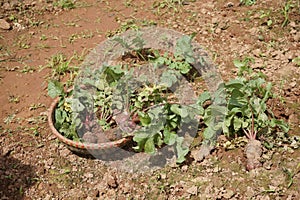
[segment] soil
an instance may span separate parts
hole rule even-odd
[[[123,0],[125,1],[77,0],[72,7],[71,0],[26,1],[2,0],[0,6],[0,22],[0,102],[1,106],[0,123],[0,199],[189,199],[300,199],[300,133],[300,66],[292,60],[300,56],[300,12],[299,1],[293,0],[289,1],[293,6],[288,9],[288,24],[283,27],[284,17],[282,10],[286,1],[261,0],[250,6],[240,5],[239,0],[197,1],[187,0],[179,5],[170,0],[151,1]],[[68,59],[73,57],[71,66],[78,66],[86,54],[109,36],[129,29],[153,24],[176,30],[186,34],[197,33],[195,38],[207,51],[216,65],[223,79],[227,80],[235,76],[234,60],[252,56],[256,61],[250,66],[256,71],[263,72],[273,84],[275,93],[279,95],[279,100],[268,102],[276,116],[287,120],[291,127],[288,136],[278,134],[264,147],[262,158],[263,167],[250,171],[246,171],[243,151],[246,143],[244,137],[229,141],[220,136],[216,149],[201,162],[191,161],[179,166],[168,166],[156,171],[135,174],[122,171],[115,167],[105,165],[100,160],[84,158],[74,154],[58,141],[51,132],[47,122],[48,109],[52,100],[47,94],[47,79],[52,78],[59,78],[66,81],[72,77],[71,69],[56,74],[55,67],[51,68],[51,58],[61,52]],[[199,150],[199,142],[193,146],[193,152]],[[152,5],[161,5],[160,9]]]

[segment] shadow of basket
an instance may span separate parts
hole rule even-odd
[[[24,192],[30,187],[35,184],[34,178],[36,177],[35,170],[34,172],[34,167],[30,165],[22,164],[21,161],[14,158],[9,157],[9,155],[2,155],[1,149],[0,151],[0,199],[14,200],[14,199],[18,200],[23,199],[24,195]]]

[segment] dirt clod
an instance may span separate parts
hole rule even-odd
[[[8,30],[12,27],[11,26],[6,20],[2,19],[0,19],[0,29],[7,30]]]

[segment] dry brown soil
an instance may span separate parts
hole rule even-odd
[[[284,17],[282,10],[286,1],[282,0],[262,0],[251,6],[240,5],[238,0],[210,0],[181,1],[184,5],[173,4],[174,0],[159,0],[160,5],[167,4],[163,9],[153,8],[154,1],[120,0],[77,0],[73,9],[63,9],[52,0],[42,1],[26,0],[22,1],[12,0],[0,0],[0,19],[5,19],[12,27],[8,30],[0,29],[0,103],[1,107],[0,118],[0,199],[189,199],[300,199],[300,159],[299,140],[293,139],[294,134],[299,136],[300,106],[300,66],[291,60],[300,56],[300,13],[299,0],[290,0],[294,7],[289,7],[289,23],[282,28]],[[201,163],[192,162],[178,167],[169,166],[158,171],[142,174],[132,174],[107,167],[97,160],[83,158],[73,154],[53,136],[47,123],[47,110],[53,100],[47,94],[47,81],[53,74],[54,70],[48,67],[52,56],[62,52],[68,59],[74,56],[71,66],[78,66],[86,54],[108,36],[138,26],[154,24],[188,34],[196,32],[196,40],[206,49],[217,66],[224,80],[234,77],[235,71],[232,60],[253,57],[256,61],[251,67],[266,74],[268,78],[274,85],[274,91],[282,97],[282,101],[273,102],[272,106],[276,116],[286,119],[291,126],[288,139],[278,139],[277,146],[269,150],[264,149],[264,167],[249,172],[245,170],[243,150],[243,141],[236,141],[235,148],[228,150],[221,143],[214,152]],[[66,72],[61,78],[65,81],[69,79],[70,73]]]

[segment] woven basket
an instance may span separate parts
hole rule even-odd
[[[103,143],[86,143],[78,142],[68,139],[58,132],[54,125],[55,118],[54,120],[54,118],[55,110],[59,101],[59,98],[56,98],[52,103],[49,110],[48,119],[48,123],[53,134],[64,144],[73,152],[82,155],[91,155],[95,157],[102,156],[105,154],[109,154],[114,152],[118,149],[119,149],[131,141],[131,137],[125,138],[123,138],[119,140]]]

